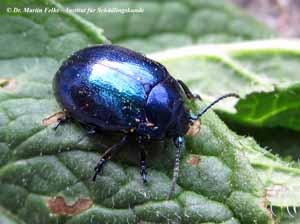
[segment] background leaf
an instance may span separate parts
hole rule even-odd
[[[269,40],[221,45],[202,45],[198,47],[186,48],[159,52],[149,56],[165,64],[170,72],[181,78],[195,91],[201,92],[201,96],[208,101],[229,92],[237,92],[243,97],[234,108],[234,102],[219,105],[219,109],[223,118],[239,133],[248,135],[252,133],[265,145],[274,146],[274,153],[279,153],[283,156],[289,156],[296,160],[299,158],[299,133],[282,129],[270,129],[269,127],[278,126],[299,130],[298,120],[299,106],[299,85],[297,81],[300,77],[298,73],[299,64],[296,59],[298,55],[298,42],[289,40]],[[284,212],[293,211],[294,207],[299,207],[299,199],[298,190],[300,186],[299,168],[297,164],[293,167],[286,162],[282,162],[279,158],[253,144],[251,148],[244,147],[245,154],[258,173],[266,188],[266,197],[275,211],[276,207],[283,208]],[[268,127],[261,130],[253,126],[262,127]],[[280,219],[282,212],[276,216]],[[246,145],[251,145],[251,140]],[[254,131],[251,132],[251,126]]]
[[[300,146],[299,137],[299,132],[284,128],[265,128],[251,127],[244,125],[239,125],[234,122],[227,122],[230,128],[241,135],[251,136],[269,151],[280,156],[284,161],[289,162],[294,166],[297,166],[297,161],[299,158],[299,150]]]
[[[79,14],[84,18],[92,22],[105,30],[105,34],[113,43],[128,47],[146,53],[157,51],[163,49],[171,48],[199,43],[226,42],[274,37],[275,35],[269,28],[259,23],[254,19],[243,12],[237,7],[222,0],[189,0],[173,1],[141,0],[137,1],[131,0],[119,0],[109,1],[105,0],[91,1],[69,0],[64,2],[64,6],[72,8],[121,8],[139,8],[144,9],[144,13],[129,13],[125,14],[117,13],[107,13]]]

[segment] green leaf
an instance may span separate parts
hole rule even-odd
[[[175,149],[169,142],[148,144],[149,183],[145,185],[141,182],[138,164],[138,150],[135,144],[128,146],[114,162],[109,162],[95,183],[91,181],[94,166],[101,153],[110,145],[119,140],[118,136],[89,135],[79,126],[71,122],[54,131],[52,125],[44,126],[43,119],[60,110],[53,97],[51,85],[52,78],[62,59],[75,50],[90,44],[98,43],[105,40],[99,28],[76,15],[67,13],[50,14],[9,14],[4,12],[7,7],[61,7],[58,3],[51,1],[24,1],[16,3],[6,0],[0,4],[1,30],[0,46],[3,50],[0,54],[0,163],[0,186],[1,220],[10,223],[87,223],[102,222],[106,223],[169,222],[249,223],[271,223],[271,216],[263,203],[263,186],[249,163],[236,148],[236,137],[212,111],[203,118],[201,135],[189,139],[181,163],[181,173],[178,183],[176,194],[170,201],[166,199],[170,189],[171,177]]]
[[[292,165],[297,166],[297,161],[299,157],[300,142],[299,141],[299,132],[284,128],[267,128],[251,127],[244,125],[240,125],[234,122],[226,122],[231,129],[232,130],[240,135],[244,135],[251,136],[263,147],[264,147],[268,150],[272,151],[272,153],[280,156],[285,162],[295,163]]]
[[[242,98],[236,103],[234,99],[228,103],[220,103],[217,108],[223,113],[224,117],[232,121],[245,125],[261,127],[284,127],[295,130],[300,130],[300,77],[298,73],[300,66],[299,60],[300,54],[299,41],[295,40],[279,40],[258,41],[228,44],[192,46],[173,50],[159,52],[148,56],[163,63],[175,77],[183,79],[195,92],[199,92],[205,100],[210,101],[223,94],[230,92],[238,93]]]
[[[104,150],[118,140],[118,136],[89,135],[78,125],[71,123],[65,125],[54,131],[51,125],[45,126],[41,120],[60,110],[52,95],[51,81],[55,72],[63,59],[74,51],[90,44],[101,43],[107,39],[102,35],[98,22],[107,20],[86,20],[75,14],[63,12],[52,14],[35,13],[9,14],[5,12],[7,7],[55,7],[62,10],[62,6],[54,1],[38,0],[22,1],[3,0],[0,4],[0,44],[1,48],[0,59],[0,220],[9,223],[93,223],[97,222],[114,223],[160,222],[189,223],[193,222],[212,223],[272,223],[270,212],[266,207],[267,203],[263,184],[245,155],[253,151],[266,159],[261,148],[254,143],[237,136],[227,128],[213,112],[207,113],[202,120],[201,132],[196,136],[187,139],[187,144],[181,163],[181,171],[175,196],[170,200],[166,200],[170,187],[172,168],[174,157],[174,147],[169,142],[148,144],[149,184],[143,185],[139,174],[137,145],[132,144],[113,162],[109,162],[95,184],[90,180],[96,160]],[[234,7],[225,5],[220,1],[187,1],[188,9],[195,8],[195,15],[186,18],[192,26],[198,25],[195,18],[204,18],[213,11],[216,19],[216,26],[203,26],[206,40],[217,39],[221,36],[230,39],[235,35],[240,39],[251,39],[259,37],[264,28],[251,19],[240,14]],[[162,16],[167,15],[167,19],[161,19],[161,32],[155,29],[148,31],[147,26],[139,25],[141,17],[128,15],[128,22],[130,31],[117,37],[108,36],[118,43],[137,48],[142,45],[144,52],[186,44],[176,30],[171,32],[164,26],[169,22],[180,23],[163,11]],[[200,32],[180,30],[183,34],[188,33],[189,43],[203,42]],[[145,5],[150,9],[146,22],[155,15],[155,10],[162,5],[152,2],[131,3]],[[122,31],[121,26],[107,23],[105,28],[109,34]],[[294,170],[290,170],[287,164],[281,163],[282,168],[289,170],[281,176],[295,175]],[[166,10],[170,7],[180,10],[176,3],[165,2]],[[235,27],[235,32],[223,34],[224,27]],[[225,20],[220,16],[224,11],[231,19]],[[70,2],[66,5],[87,4],[80,2]],[[265,167],[258,173],[270,172]],[[278,206],[285,205],[278,198]],[[100,2],[108,5],[120,3]],[[220,21],[224,22],[221,27],[217,25]],[[285,206],[293,206],[293,201]],[[264,175],[260,175],[265,183]],[[129,37],[136,36],[137,40]],[[207,9],[203,14],[203,7]],[[251,160],[256,169],[255,163]]]
[[[243,97],[234,108],[235,101],[220,104],[218,108],[224,118],[244,126],[272,127],[277,126],[287,127],[295,130],[299,130],[299,96],[299,83],[299,75],[294,72],[299,70],[297,41],[277,40],[271,40],[219,45],[202,45],[166,51],[162,51],[148,56],[162,62],[172,74],[186,82],[195,92],[199,92],[204,99],[209,102],[221,95],[230,92],[237,92]],[[266,193],[265,198],[273,208],[299,207],[300,197],[297,190],[300,186],[300,167],[294,167],[262,149],[252,140],[245,139],[241,141],[243,147],[238,147],[248,158],[266,187]],[[282,145],[293,137],[289,133],[287,140],[279,133],[271,136],[273,141],[280,141]],[[298,136],[293,143],[288,143],[297,149]]]
[[[0,223],[9,224],[16,224],[23,223],[21,224],[25,223],[20,220],[15,216],[8,211],[1,207],[0,208]]]
[[[300,186],[300,169],[296,167],[291,166],[287,163],[280,160],[279,158],[257,146],[257,145],[253,139],[249,137],[250,138],[241,138],[240,142],[245,151],[247,158],[249,158],[250,162],[255,169],[258,174],[266,187],[266,197],[272,206],[283,207],[300,207],[300,195],[298,190]]]
[[[0,129],[2,145],[1,149],[9,148],[1,155],[8,158],[0,169],[1,191],[0,195],[2,206],[9,210],[27,223],[55,222],[82,223],[89,223],[91,219],[104,221],[108,223],[116,222],[121,223],[144,221],[155,222],[177,221],[182,218],[186,224],[195,220],[216,223],[232,220],[236,223],[251,223],[256,220],[260,223],[269,223],[269,217],[266,209],[261,203],[263,195],[263,188],[248,162],[240,157],[235,145],[235,135],[229,131],[221,121],[211,112],[203,119],[202,131],[197,138],[189,138],[187,148],[181,164],[181,173],[177,190],[178,196],[169,201],[165,199],[170,189],[170,178],[174,155],[174,149],[170,143],[166,151],[163,145],[151,145],[147,147],[149,151],[149,184],[143,186],[139,172],[136,146],[130,145],[116,162],[109,162],[95,184],[91,180],[93,167],[97,160],[97,152],[104,151],[104,145],[113,144],[113,140],[103,136],[90,137],[81,129],[73,124],[67,124],[55,132],[51,126],[45,127],[40,124],[39,131],[32,131],[32,126],[23,124],[23,120],[38,121],[58,110],[51,99],[42,101],[30,99],[30,104],[35,109],[8,121]],[[70,205],[78,203],[82,198],[93,204],[85,210],[80,210],[80,215],[71,212],[65,213],[54,207],[49,205],[50,201],[57,200],[58,197],[62,198]],[[23,99],[16,99],[8,103],[2,101],[0,105],[5,111],[3,115],[14,113],[15,103]],[[17,104],[21,111],[29,104]],[[36,109],[48,106],[47,112]],[[21,133],[29,133],[29,136],[24,139]]]
[[[226,42],[266,38],[275,36],[268,27],[259,23],[254,19],[243,12],[237,7],[223,0],[191,0],[171,1],[141,0],[137,1],[131,0],[120,0],[112,1],[100,0],[96,1],[90,0],[86,1],[74,0],[68,0],[64,5],[69,8],[92,8],[111,9],[115,8],[122,9],[144,9],[143,13],[88,13],[79,13],[79,15],[86,19],[103,28],[107,37],[115,44],[122,45],[146,53],[168,48],[171,48],[199,43]]]
[[[298,224],[300,221],[299,208],[294,211],[294,208],[290,208],[290,214],[288,214],[287,210],[283,209],[276,211],[278,212],[277,214],[278,218],[277,219],[279,223],[284,224]],[[297,213],[294,212],[296,211]]]

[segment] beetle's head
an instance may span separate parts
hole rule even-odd
[[[145,127],[145,124],[141,124],[138,130],[139,134],[145,135],[149,135],[151,139],[163,139],[167,137],[172,137],[183,136],[187,131],[189,127],[190,123],[190,115],[189,110],[185,107],[184,100],[184,94],[176,81],[171,77],[169,77],[152,88],[148,95],[147,101],[145,105],[145,112],[147,119],[146,123],[150,127]]]

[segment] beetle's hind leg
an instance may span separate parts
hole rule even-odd
[[[170,199],[175,191],[175,188],[177,180],[179,174],[179,170],[180,160],[182,148],[184,144],[184,140],[183,137],[179,136],[179,137],[174,138],[174,143],[176,147],[176,152],[174,166],[173,171],[173,175],[172,179],[171,188],[168,198]]]
[[[193,94],[187,85],[181,80],[177,80],[179,84],[180,84],[188,98],[191,99],[196,100],[196,99],[201,100],[203,99],[199,96],[201,95],[195,94]]]
[[[119,143],[117,143],[112,146],[107,150],[105,152],[100,159],[94,169],[95,171],[95,173],[92,179],[94,181],[95,181],[97,176],[101,171],[106,162],[112,158],[115,154],[119,152],[122,147],[123,146],[128,142],[129,136],[127,135],[125,135]]]

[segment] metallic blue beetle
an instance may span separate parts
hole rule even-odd
[[[232,96],[236,97],[236,94],[228,94],[219,98],[197,115],[191,115],[184,103],[185,98],[194,99],[200,99],[199,95],[194,95],[182,81],[173,79],[164,66],[138,53],[119,46],[106,44],[86,48],[74,53],[63,63],[56,74],[53,82],[54,92],[57,100],[61,105],[67,115],[65,119],[60,119],[56,127],[69,117],[96,131],[123,132],[124,136],[121,141],[108,149],[102,156],[95,168],[94,180],[106,162],[125,145],[130,137],[135,137],[140,144],[141,162],[141,174],[144,182],[146,182],[146,156],[143,145],[147,140],[163,140],[167,138],[172,138],[177,149],[170,195],[174,192],[179,170],[179,162],[181,151],[184,141],[183,137],[196,120],[214,104],[224,98]]]

